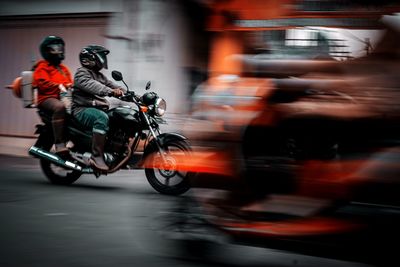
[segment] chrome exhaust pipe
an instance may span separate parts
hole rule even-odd
[[[68,169],[78,171],[85,173],[93,173],[93,170],[90,168],[83,168],[80,166],[72,162],[61,158],[55,154],[49,152],[40,148],[33,146],[29,149],[29,154],[35,157],[47,160],[53,163],[58,166]]]

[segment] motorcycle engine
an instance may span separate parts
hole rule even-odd
[[[104,153],[104,159],[107,164],[108,165],[112,165],[114,162],[115,161],[115,157],[110,153]]]
[[[119,129],[111,135],[113,139],[109,140],[107,150],[109,152],[118,154],[122,154],[126,151],[126,147],[128,143],[129,138],[125,132]]]

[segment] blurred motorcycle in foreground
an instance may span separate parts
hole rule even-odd
[[[400,110],[398,106],[400,98],[398,71],[400,65],[398,57],[399,49],[397,39],[400,34],[400,23],[397,17],[397,22],[390,27],[374,51],[366,57],[342,62],[331,60],[265,60],[257,57],[239,56],[244,66],[255,70],[244,72],[254,75],[240,77],[231,75],[213,77],[200,86],[195,97],[193,115],[197,121],[187,129],[194,129],[195,142],[202,149],[196,149],[184,169],[198,174],[191,179],[192,189],[188,197],[177,200],[176,206],[166,213],[160,231],[171,240],[175,240],[181,249],[187,252],[188,244],[195,244],[195,250],[201,256],[202,248],[214,243],[259,246],[310,255],[369,263],[382,266],[396,266],[398,250],[396,244],[400,237],[399,225],[400,221]]]

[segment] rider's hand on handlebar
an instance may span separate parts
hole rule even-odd
[[[134,99],[138,102],[140,102],[141,98],[139,95],[134,94]]]
[[[114,97],[118,97],[123,95],[123,90],[122,90],[118,88],[116,89],[112,89],[112,94]]]

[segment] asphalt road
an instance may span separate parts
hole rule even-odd
[[[42,267],[83,266],[111,266],[115,267],[124,266],[269,266],[321,266],[350,267],[366,265],[298,255],[264,249],[225,245],[214,252],[210,252],[214,257],[193,260],[188,254],[187,259],[171,257],[165,252],[176,249],[172,244],[159,235],[157,231],[161,214],[175,203],[176,198],[161,195],[154,191],[147,182],[143,170],[123,171],[97,179],[93,176],[82,176],[73,186],[55,186],[50,184],[41,172],[36,159],[5,156],[0,156],[0,266],[38,266]]]

